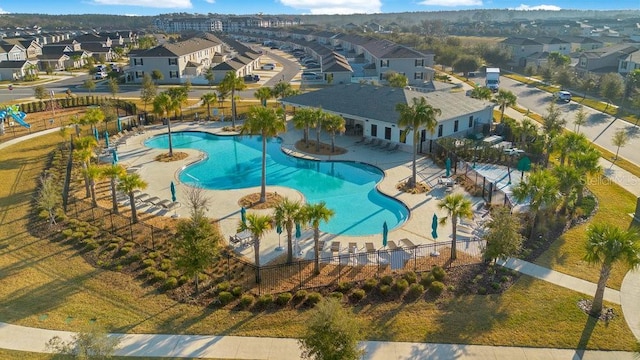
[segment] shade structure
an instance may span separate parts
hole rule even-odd
[[[98,140],[99,142],[99,133],[97,127],[94,127],[94,136],[97,142]]]
[[[296,238],[300,238],[301,236],[301,225],[298,223],[295,224],[296,231],[295,236]]]
[[[383,224],[383,236],[382,243],[383,247],[385,247],[387,246],[388,234],[388,226],[386,222],[386,220]]]
[[[104,135],[106,148],[109,148],[110,147],[109,140],[109,135],[107,131],[105,131]]]
[[[176,190],[175,185],[173,181],[171,181],[170,188],[171,192],[171,196],[172,202],[175,202],[177,200],[176,195]]]
[[[438,226],[438,218],[436,214],[434,214],[432,220],[432,226],[431,224],[432,230],[431,235],[434,240],[438,238],[437,230]]]
[[[451,159],[449,158],[447,158],[445,162],[446,177],[449,177],[451,172]]]
[[[244,225],[246,225],[246,209],[243,207],[242,206],[240,212],[241,216],[241,220]]]
[[[112,149],[112,152],[113,164],[117,164],[119,160],[118,154],[116,149]]]
[[[120,117],[118,117],[117,120],[117,131],[120,132],[122,131],[122,126]]]

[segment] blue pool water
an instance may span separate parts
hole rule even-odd
[[[328,161],[324,162],[301,159],[285,155],[280,148],[280,139],[274,138],[267,142],[267,185],[275,185],[289,187],[301,192],[309,203],[326,202],[326,206],[336,212],[329,223],[321,224],[321,230],[332,234],[355,235],[381,234],[385,220],[390,230],[402,224],[408,217],[408,210],[402,203],[378,192],[375,187],[384,175],[380,170],[370,165],[351,162]],[[262,146],[261,137],[219,136],[202,132],[178,132],[172,134],[173,149],[188,148],[200,150],[207,154],[207,158],[184,169],[179,176],[180,182],[217,190],[236,189],[260,186]],[[164,134],[148,139],[144,145],[155,148],[168,149],[168,136]]]

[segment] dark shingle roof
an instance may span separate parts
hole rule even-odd
[[[20,69],[24,67],[27,62],[26,60],[21,60],[17,61],[0,61],[0,68],[7,69]]]

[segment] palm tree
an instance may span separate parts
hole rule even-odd
[[[267,105],[267,100],[273,97],[273,94],[271,89],[267,87],[262,87],[257,90],[254,94],[255,97],[260,100],[262,106],[266,107]]]
[[[513,195],[515,200],[520,203],[528,200],[531,214],[531,224],[530,239],[533,239],[537,216],[540,209],[553,206],[557,200],[559,189],[558,179],[548,170],[544,169],[538,169],[530,173],[527,179],[517,184],[513,189]]]
[[[236,111],[235,92],[242,90],[246,88],[243,78],[239,77],[235,71],[228,71],[225,75],[218,88],[224,89],[225,92],[230,92],[231,96],[232,105],[232,126],[235,127],[236,115],[237,117]]]
[[[58,134],[62,139],[65,150],[69,148],[69,143],[68,145],[67,141],[69,138],[71,130],[69,126],[61,126],[59,129]]]
[[[420,128],[423,127],[433,135],[437,125],[436,117],[441,115],[441,110],[433,107],[427,103],[424,97],[412,99],[412,105],[402,103],[396,104],[395,110],[401,114],[397,125],[404,128],[406,134],[413,131],[413,148],[412,177],[410,180],[409,187],[415,187],[417,183],[417,172],[416,168],[418,144],[420,140]]]
[[[286,131],[286,124],[281,114],[282,112],[281,108],[275,109],[262,107],[252,106],[249,111],[247,118],[239,134],[260,135],[262,139],[262,163],[261,186],[260,203],[266,202],[266,146],[268,138],[276,136],[280,133]]]
[[[584,106],[579,106],[578,110],[575,115],[574,124],[574,130],[578,133],[580,133],[580,126],[581,126],[587,123],[586,114],[584,110]]]
[[[562,211],[566,210],[570,201],[574,198],[575,194],[575,184],[580,181],[580,175],[574,167],[561,165],[554,167],[552,171],[558,180],[558,186],[560,193],[562,193],[564,198],[562,206]]]
[[[125,193],[129,195],[129,198],[132,215],[131,214],[132,223],[138,223],[134,193],[135,190],[143,190],[147,187],[147,183],[137,174],[133,173],[134,174],[126,174],[119,178],[119,182],[117,188]]]
[[[316,275],[320,273],[319,260],[319,240],[320,232],[319,227],[321,222],[328,222],[333,217],[335,213],[333,210],[326,207],[326,203],[324,201],[314,204],[306,204],[301,211],[302,211],[302,217],[305,223],[310,223],[314,230],[314,272]]]
[[[201,96],[201,102],[207,106],[207,120],[210,120],[210,115],[211,113],[210,108],[211,104],[214,104],[217,100],[217,95],[214,93],[206,93]]]
[[[568,157],[580,176],[580,181],[575,183],[577,195],[576,205],[580,205],[582,204],[584,188],[587,181],[587,176],[594,176],[600,173],[602,169],[599,163],[599,160],[601,156],[600,152],[592,146],[589,146],[582,150],[571,154]]]
[[[207,81],[210,88],[212,87],[215,81],[215,75],[212,68],[208,68],[205,73],[205,76],[204,76]]]
[[[454,261],[457,257],[457,223],[459,218],[471,218],[473,215],[472,205],[471,201],[462,194],[450,194],[438,203],[438,208],[447,210],[448,216],[440,218],[440,224],[445,225],[449,217],[451,218],[452,228],[452,239],[450,260]]]
[[[274,219],[277,225],[284,227],[287,233],[287,246],[288,244],[287,262],[290,263],[293,261],[293,228],[295,223],[301,221],[301,204],[297,201],[292,201],[287,198],[285,198],[275,206],[274,213]]]
[[[297,93],[297,91],[292,87],[290,83],[284,82],[279,82],[273,87],[272,92],[274,98],[279,99],[286,97],[291,96]]]
[[[517,101],[516,95],[511,92],[506,90],[500,89],[497,94],[495,98],[497,104],[498,104],[501,111],[501,117],[500,122],[503,123],[504,113],[506,108],[516,105]]]
[[[310,129],[312,125],[315,121],[314,117],[315,109],[311,108],[299,108],[296,112],[292,119],[293,124],[296,129],[303,129],[303,138],[307,149],[309,145],[309,137]]]
[[[174,109],[174,104],[171,98],[166,92],[161,92],[153,101],[153,112],[158,115],[163,117],[167,120],[168,134],[169,157],[173,157],[173,152],[171,130],[171,120],[168,115],[170,111]]]
[[[491,99],[493,95],[492,91],[488,88],[483,86],[476,86],[471,90],[470,97],[481,100],[489,100]]]
[[[513,130],[516,143],[517,147],[522,149],[529,150],[530,142],[531,139],[535,139],[538,135],[538,129],[536,125],[531,118],[525,117],[522,121],[515,126]]]
[[[602,310],[604,293],[607,281],[610,275],[612,268],[615,263],[622,262],[626,264],[629,268],[633,269],[640,265],[640,237],[636,229],[623,230],[610,224],[601,224],[592,224],[587,230],[587,234],[586,253],[584,259],[588,262],[594,264],[601,264],[600,274],[595,294],[590,313],[593,317],[599,317]]]
[[[327,114],[323,112],[321,108],[317,108],[312,114],[312,120],[313,118],[312,126],[315,127],[316,131],[316,152],[320,153],[320,136],[323,125]]]
[[[183,115],[182,110],[182,106],[186,104],[188,100],[188,92],[186,87],[172,87],[165,91],[170,96],[172,104],[172,110],[174,111],[176,120],[177,120],[177,113],[179,110],[181,119]]]
[[[612,138],[612,144],[617,147],[616,153],[614,159],[614,161],[618,159],[618,156],[620,148],[625,146],[627,143],[629,139],[629,137],[625,129],[621,128],[621,129],[616,130]]]
[[[254,255],[256,270],[256,283],[261,283],[260,266],[260,258],[259,254],[260,246],[260,240],[267,231],[271,229],[272,219],[269,215],[261,215],[253,213],[249,213],[246,217],[246,222],[239,221],[238,227],[238,231],[249,230],[253,235]]]
[[[90,164],[91,159],[95,156],[94,152],[94,148],[97,146],[97,142],[95,138],[91,136],[76,139],[75,144],[75,149],[73,154],[76,159],[82,163],[83,173],[85,182],[86,198],[91,196],[90,182],[86,172]]]
[[[331,139],[331,152],[333,153],[335,150],[335,137],[336,133],[344,133],[345,129],[345,119],[341,116],[333,114],[326,114],[324,120],[323,125],[326,131],[330,133]]]
[[[103,176],[102,168],[97,165],[90,165],[83,171],[85,176],[89,181],[90,189],[90,193],[92,204],[95,208],[97,206],[96,193],[96,181],[101,179]]]
[[[564,165],[566,160],[569,159],[568,165],[571,165],[569,154],[585,149],[589,144],[589,142],[585,135],[571,132],[566,132],[557,137],[557,138],[553,145],[556,150],[560,152],[560,165]]]
[[[96,126],[105,119],[105,114],[102,109],[98,107],[93,108],[89,107],[86,111],[81,120],[83,124],[89,124],[91,127],[92,132]]]
[[[117,196],[116,192],[117,188],[116,180],[126,174],[125,170],[122,166],[117,164],[113,164],[113,165],[102,168],[102,175],[110,179],[111,194],[112,200],[112,209],[115,214],[119,214],[119,209],[117,201]]]

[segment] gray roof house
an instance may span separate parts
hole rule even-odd
[[[427,92],[421,92],[405,89],[364,84],[342,84],[294,96],[284,98],[280,101],[287,106],[321,108],[325,111],[342,116],[346,122],[347,134],[360,135],[369,138],[374,138],[400,144],[401,148],[406,151],[411,150],[413,136],[400,136],[404,130],[398,127],[399,114],[395,108],[398,103],[411,104],[413,98],[424,97],[429,105],[441,110],[441,115],[437,117],[438,124],[433,134],[423,130],[422,140],[419,145],[420,151],[430,152],[432,141],[442,137],[463,137],[470,133],[477,132],[486,124],[492,124],[494,103],[466,97],[463,93],[452,93],[443,91]]]
[[[583,51],[579,57],[578,63],[575,68],[578,73],[581,74],[588,72],[601,74],[611,72],[618,72],[621,65],[620,63],[631,54],[639,50],[640,46],[635,44],[619,44],[588,51]]]
[[[19,60],[17,61],[0,61],[0,80],[6,80],[11,81],[22,80],[26,75],[31,73],[33,75],[37,74],[37,60],[33,61],[25,60]]]

